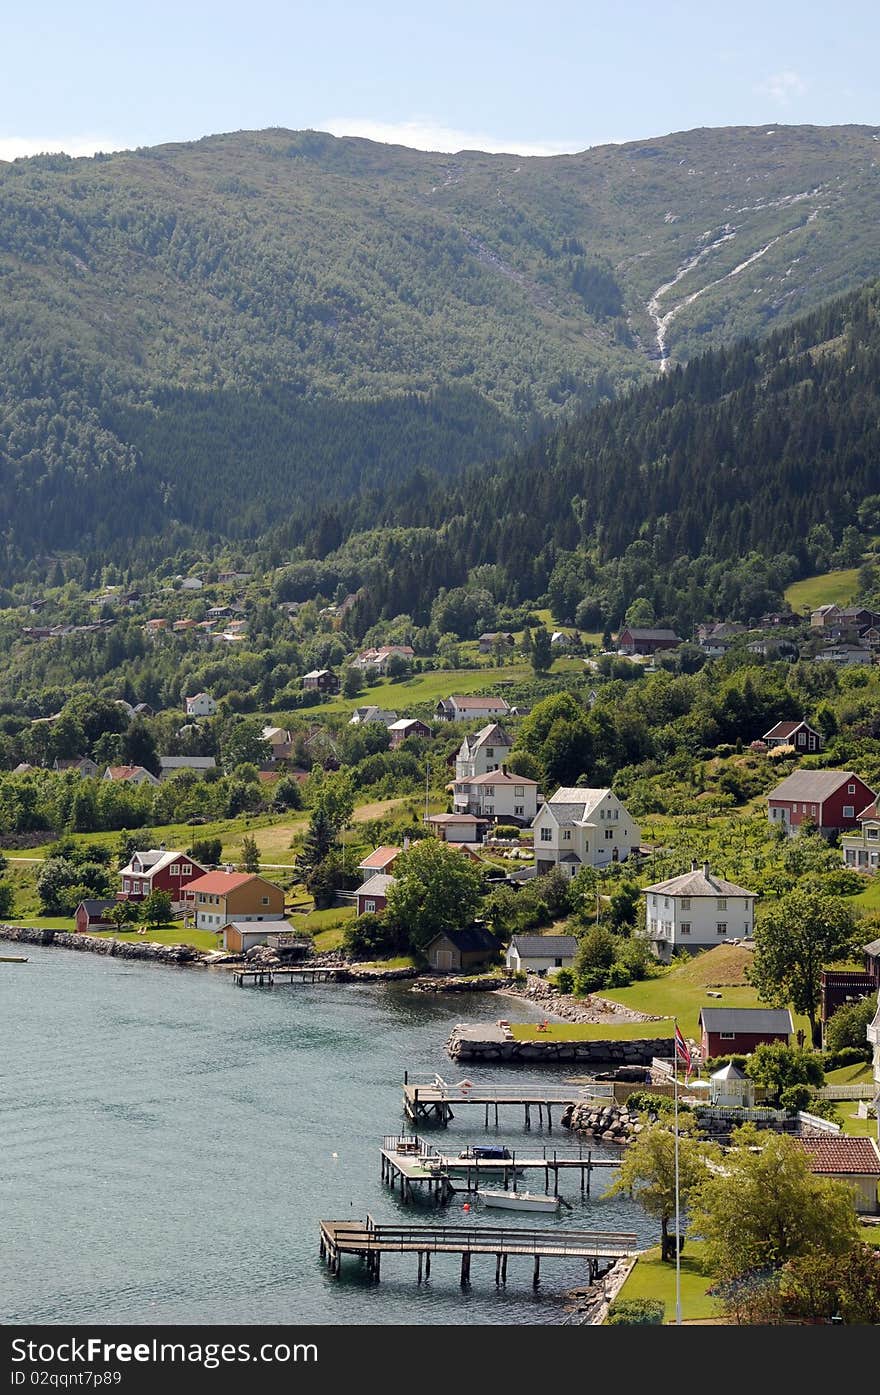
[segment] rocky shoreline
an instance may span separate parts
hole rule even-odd
[[[561,1124],[584,1137],[595,1138],[604,1142],[626,1145],[641,1133],[645,1126],[639,1119],[638,1115],[610,1101],[602,1104],[586,1101],[566,1106],[561,1118]]]
[[[664,1019],[645,1013],[593,994],[584,999],[559,992],[541,976],[529,974],[525,986],[514,981],[510,986],[503,986],[500,991],[542,1006],[550,1016],[575,1023],[602,1024],[635,1021],[656,1021]]]

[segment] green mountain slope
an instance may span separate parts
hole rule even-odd
[[[420,469],[453,473],[524,443],[542,424],[655,376],[663,354],[674,360],[793,317],[879,272],[877,132],[866,127],[703,130],[546,160],[463,152],[454,157],[282,129],[239,134],[85,160],[49,156],[0,165],[0,481],[7,574],[31,554],[59,548],[104,550],[178,526],[246,536],[321,498],[345,498],[356,483],[384,492]]]

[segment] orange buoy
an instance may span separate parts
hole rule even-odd
[[[463,1211],[468,1212],[469,1212],[471,1208],[469,1203],[465,1202],[463,1206]]]

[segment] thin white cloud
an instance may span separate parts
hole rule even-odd
[[[107,136],[80,136],[25,138],[0,135],[0,160],[7,161],[47,153],[65,153],[72,156],[91,156],[98,152],[110,152],[125,148],[124,143]]]
[[[321,128],[337,136],[356,136],[383,143],[396,144],[427,151],[453,153],[463,150],[478,150],[490,153],[507,153],[528,156],[546,156],[577,152],[586,148],[588,144],[609,143],[613,142],[587,142],[575,140],[551,142],[520,141],[514,138],[507,140],[484,132],[468,131],[444,125],[427,118],[421,118],[400,122],[382,122],[367,118],[334,117],[322,123]]]
[[[807,84],[797,71],[787,69],[773,74],[757,85],[756,90],[759,94],[769,98],[780,107],[787,107],[792,100],[805,94],[807,90]]]

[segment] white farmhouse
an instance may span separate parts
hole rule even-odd
[[[186,715],[192,717],[207,717],[215,715],[217,710],[217,704],[211,695],[204,691],[186,699]]]
[[[505,966],[514,972],[526,970],[539,973],[562,968],[572,969],[579,944],[575,936],[568,935],[515,935],[506,951]]]
[[[565,875],[573,877],[582,865],[598,867],[626,859],[640,845],[641,831],[612,790],[561,786],[553,796],[542,805],[532,822],[537,875],[544,875],[557,866]]]
[[[691,871],[673,879],[646,887],[642,893],[646,898],[646,934],[658,959],[667,962],[676,950],[699,950],[726,940],[751,938],[753,933],[755,893],[712,874],[708,866],[693,864]]]
[[[513,738],[497,723],[489,723],[474,734],[465,736],[457,754],[455,766],[455,781],[468,780],[496,770],[506,762],[513,745]]]
[[[453,804],[455,813],[469,813],[503,822],[508,822],[520,825],[531,824],[537,812],[538,787],[537,782],[520,775],[511,775],[503,768],[464,780],[454,781]]]

